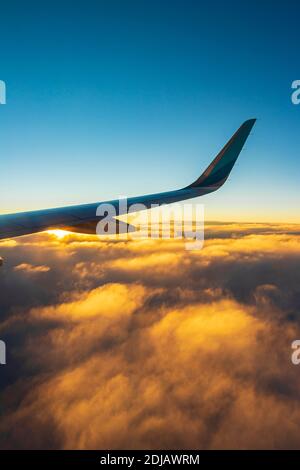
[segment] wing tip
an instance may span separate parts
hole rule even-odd
[[[253,127],[257,120],[257,118],[251,118],[247,120],[246,120],[242,125],[240,129],[244,127],[244,128],[248,129],[249,133],[251,131]]]
[[[250,118],[243,123],[233,135],[231,138],[198,179],[184,189],[207,187],[214,187],[216,189],[224,184],[230,173],[246,141],[257,119],[255,118]]]

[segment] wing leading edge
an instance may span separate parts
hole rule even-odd
[[[96,210],[100,204],[111,204],[115,207],[117,216],[123,213],[119,208],[119,200],[112,200],[80,205],[18,213],[0,215],[0,239],[15,237],[52,229],[70,230],[75,232],[95,234],[96,226],[100,219],[96,214]],[[256,119],[252,119],[245,121],[198,179],[188,186],[178,190],[135,197],[127,199],[127,205],[128,207],[134,204],[143,204],[146,208],[150,208],[154,204],[159,205],[168,204],[201,196],[217,190],[225,183],[251,131]]]

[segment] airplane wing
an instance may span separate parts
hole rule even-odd
[[[0,215],[0,239],[10,238],[53,229],[59,229],[82,233],[96,234],[96,226],[101,217],[96,215],[97,208],[101,204],[110,204],[114,206],[116,211],[116,215],[122,215],[123,211],[119,209],[119,200],[112,200],[86,204],[41,210]],[[172,203],[205,195],[219,189],[224,183],[228,177],[233,167],[256,120],[257,119],[250,119],[243,123],[241,126],[198,179],[188,186],[178,190],[129,198],[127,200],[128,208],[134,204],[143,204],[146,208],[150,208],[154,204],[159,205]]]

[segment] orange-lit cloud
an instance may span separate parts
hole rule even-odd
[[[189,252],[184,249],[184,240],[100,240],[95,237],[68,234],[61,238],[47,233],[17,240],[15,244],[0,244],[5,261],[1,274],[1,312],[0,337],[6,340],[9,353],[7,366],[1,370],[1,393],[2,413],[0,425],[1,448],[155,448],[300,448],[300,412],[297,405],[300,382],[300,370],[290,362],[291,341],[300,338],[299,318],[300,300],[300,242],[298,226],[250,224],[210,224],[207,228],[205,245],[202,251]]]
[[[28,263],[22,263],[14,267],[14,270],[17,271],[23,271],[27,273],[38,273],[47,272],[51,269],[46,265],[34,266]]]

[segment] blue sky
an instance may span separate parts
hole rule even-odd
[[[258,122],[227,184],[215,194],[202,198],[208,219],[263,221],[299,221],[300,193],[299,185],[300,107],[290,102],[292,80],[299,79],[300,7],[295,0],[280,5],[270,1],[214,1],[204,5],[199,1],[90,1],[23,2],[13,0],[1,7],[0,32],[0,78],[7,84],[7,104],[0,107],[0,131],[1,211],[9,212],[115,198],[119,195],[135,195],[173,189],[186,185],[198,176],[241,123],[247,118],[258,117]]]

